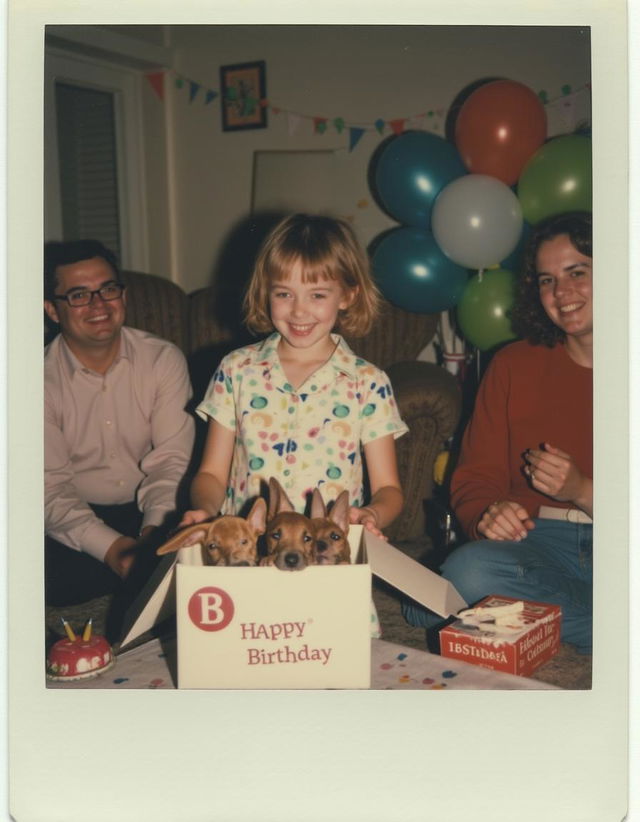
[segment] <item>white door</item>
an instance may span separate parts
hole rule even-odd
[[[47,47],[45,55],[44,226],[46,240],[97,239],[115,251],[123,268],[146,270],[148,257],[143,192],[142,134],[139,75],[133,70]]]

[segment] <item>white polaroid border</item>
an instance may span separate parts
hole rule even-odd
[[[628,496],[628,342],[626,10],[623,0],[570,0],[556,4],[535,0],[517,8],[510,0],[464,1],[455,5],[418,0],[292,4],[284,0],[244,0],[241,12],[223,12],[197,0],[114,0],[106,6],[96,0],[65,0],[49,6],[29,0],[14,0],[9,5],[8,171],[9,497],[9,769],[11,809],[15,819],[113,820],[141,819],[314,820],[442,819],[595,821],[623,819],[627,805],[627,601],[629,519]],[[159,23],[330,23],[526,25],[590,25],[593,54],[595,261],[596,271],[596,511],[596,583],[593,687],[589,692],[439,692],[437,701],[425,692],[169,692],[46,690],[43,677],[42,512],[41,372],[42,128],[43,25],[53,23]]]

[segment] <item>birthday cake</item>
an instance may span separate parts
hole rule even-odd
[[[68,636],[56,642],[51,648],[47,657],[46,672],[47,679],[69,681],[83,679],[96,676],[112,667],[115,661],[110,644],[103,636],[91,635],[89,637],[77,636],[72,639]]]

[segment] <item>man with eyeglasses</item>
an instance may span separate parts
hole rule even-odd
[[[119,590],[132,568],[149,563],[149,545],[169,524],[177,505],[177,494],[188,465],[194,441],[194,421],[185,409],[192,394],[185,358],[176,346],[151,334],[124,326],[126,295],[114,254],[97,241],[83,240],[63,243],[48,243],[45,249],[45,310],[50,320],[59,325],[60,333],[45,349],[45,581],[47,605],[71,605]]]

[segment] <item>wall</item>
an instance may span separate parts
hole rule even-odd
[[[376,205],[367,181],[367,171],[373,152],[390,133],[388,127],[381,136],[371,125],[379,118],[387,120],[433,111],[442,113],[428,119],[429,129],[444,135],[446,117],[457,96],[470,84],[483,78],[503,77],[522,82],[537,92],[546,89],[550,98],[560,97],[562,85],[581,90],[590,82],[589,29],[573,27],[425,27],[421,26],[339,27],[314,26],[166,26],[164,44],[172,50],[174,69],[166,74],[166,102],[160,102],[148,85],[145,91],[145,116],[156,118],[149,142],[164,138],[156,133],[162,107],[168,128],[170,215],[157,205],[158,215],[150,217],[150,243],[163,251],[151,255],[158,273],[168,274],[188,291],[207,285],[219,277],[245,276],[246,271],[232,270],[227,252],[241,237],[251,206],[253,152],[259,150],[337,149],[341,183],[336,202],[338,212],[351,220],[363,244],[394,224]],[[342,117],[348,123],[369,127],[352,152],[348,151],[348,134],[329,127],[324,135],[314,134],[312,120],[303,118],[292,134],[287,114],[268,112],[268,129],[228,132],[221,130],[220,101],[204,105],[204,89],[219,90],[219,66],[264,59],[267,65],[267,95],[271,106],[309,116]],[[589,118],[589,95],[586,91],[572,95],[572,110],[557,104],[548,108],[549,136],[569,131],[574,123]],[[180,76],[204,86],[191,104],[186,87],[176,88],[175,79]],[[172,223],[170,259],[166,259],[167,219]],[[159,198],[165,184],[156,178]]]

